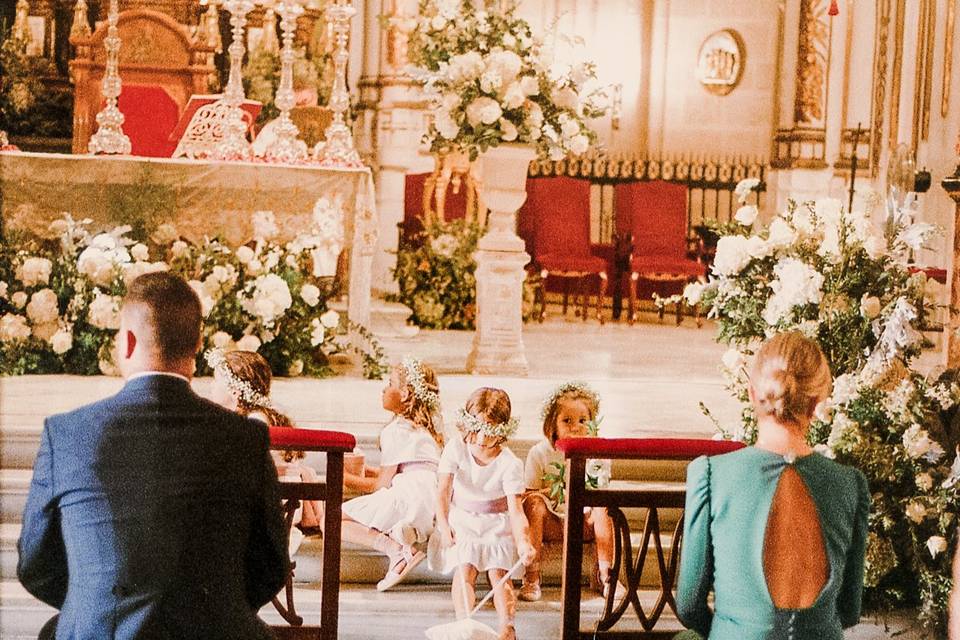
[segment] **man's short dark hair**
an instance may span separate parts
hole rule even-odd
[[[148,326],[152,328],[158,354],[163,362],[177,362],[195,357],[202,324],[201,304],[196,293],[182,278],[167,272],[153,272],[138,276],[130,285],[123,302],[123,307],[140,306]]]

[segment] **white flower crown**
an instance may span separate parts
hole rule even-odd
[[[541,419],[546,419],[549,412],[560,397],[568,393],[576,392],[589,396],[596,408],[596,412],[599,413],[600,401],[600,397],[589,385],[584,382],[578,381],[571,381],[560,385],[556,387],[543,403],[541,413]]]
[[[438,411],[440,407],[440,402],[439,395],[434,391],[428,388],[423,372],[420,361],[414,358],[407,357],[402,360],[401,365],[404,371],[407,382],[413,390],[415,397],[434,411]]]
[[[458,421],[463,428],[469,432],[478,432],[484,435],[505,439],[510,437],[517,431],[519,424],[516,418],[511,418],[505,422],[496,424],[492,424],[480,417],[470,413],[464,409],[458,410]]]
[[[205,360],[212,369],[222,375],[230,392],[250,406],[272,409],[272,403],[268,397],[258,392],[246,381],[238,377],[229,367],[226,361],[225,354],[222,349],[210,349],[205,354]]]

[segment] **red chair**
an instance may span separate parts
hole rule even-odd
[[[307,483],[280,482],[280,497],[286,501],[286,522],[288,529],[292,526],[293,516],[301,500],[325,500],[320,626],[303,625],[303,618],[296,613],[293,597],[293,562],[285,587],[285,605],[275,597],[272,603],[289,626],[275,626],[271,628],[279,639],[309,638],[323,640],[336,640],[338,632],[341,538],[341,510],[343,495],[344,454],[353,450],[356,443],[354,436],[341,432],[283,427],[270,427],[270,448],[274,450],[313,451],[326,453],[326,467],[325,482]]]
[[[532,237],[532,248],[533,262],[544,281],[550,276],[577,279],[577,295],[583,295],[581,318],[587,319],[588,295],[584,286],[589,279],[597,278],[597,319],[603,324],[602,306],[608,280],[606,260],[591,253],[590,230],[590,181],[564,177],[528,179],[527,184],[527,199],[520,213],[521,236]],[[564,315],[566,312],[566,295],[564,301]],[[544,314],[541,309],[540,321]]]
[[[628,227],[633,234],[633,250],[630,261],[630,296],[629,323],[634,323],[636,316],[637,283],[640,279],[657,283],[670,282],[683,284],[706,276],[706,265],[688,256],[687,199],[686,186],[662,181],[618,184],[615,188],[615,199],[618,221],[629,221]]]
[[[125,84],[118,99],[118,107],[124,115],[123,131],[131,141],[131,154],[136,156],[153,157],[171,157],[177,146],[177,141],[169,141],[170,135],[178,123],[180,114],[178,105],[163,87],[132,84]]]
[[[556,449],[564,453],[567,463],[567,517],[565,523],[561,604],[562,629],[561,640],[585,640],[598,637],[672,638],[677,631],[655,629],[667,606],[676,614],[674,591],[679,562],[683,522],[682,517],[673,531],[669,559],[661,543],[661,530],[658,509],[684,509],[685,486],[665,487],[658,484],[647,486],[641,483],[626,488],[587,489],[585,481],[587,459],[674,460],[689,462],[702,455],[718,455],[742,448],[744,443],[700,439],[572,438],[557,440]],[[606,507],[613,521],[615,545],[611,576],[625,584],[626,593],[617,603],[616,589],[611,589],[605,600],[603,611],[593,630],[580,631],[580,618],[584,507]],[[639,599],[640,580],[647,562],[656,563],[661,591],[652,607],[645,609]],[[640,548],[632,549],[630,527],[622,508],[642,508],[647,512]],[[644,632],[610,631],[631,606]]]

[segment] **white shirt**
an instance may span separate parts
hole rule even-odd
[[[478,502],[494,500],[507,496],[524,494],[523,464],[509,448],[502,447],[498,456],[486,465],[479,464],[470,453],[469,448],[458,438],[453,438],[443,451],[437,473],[448,473],[454,475],[453,490],[455,497],[465,500]]]
[[[438,462],[440,458],[440,448],[431,435],[424,430],[415,427],[405,418],[397,416],[383,429],[380,436],[381,458],[381,466],[387,466],[396,465],[404,462],[425,461]]]

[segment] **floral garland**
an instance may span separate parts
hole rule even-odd
[[[464,409],[458,410],[458,421],[462,428],[471,433],[480,433],[484,435],[503,439],[504,440],[508,439],[517,431],[519,424],[516,418],[511,418],[502,423],[492,424],[480,417],[470,413]]]
[[[253,407],[272,409],[273,405],[269,398],[255,390],[247,381],[240,378],[230,369],[227,363],[223,349],[209,349],[205,354],[205,359],[211,369],[223,376],[229,390],[240,400]]]
[[[571,381],[562,384],[556,387],[543,403],[541,411],[541,420],[546,418],[551,409],[562,396],[569,393],[580,393],[588,396],[596,407],[596,411],[599,412],[600,402],[600,397],[587,383],[580,381]]]
[[[402,360],[401,365],[404,371],[407,382],[413,390],[415,397],[433,410],[439,410],[440,404],[440,400],[438,394],[434,391],[428,388],[423,372],[420,361],[411,357],[407,357]]]

